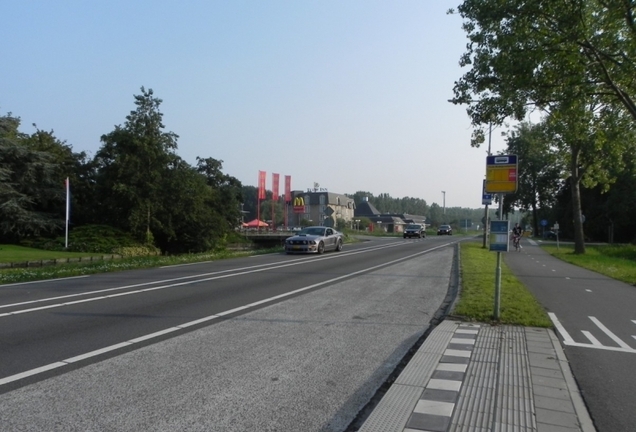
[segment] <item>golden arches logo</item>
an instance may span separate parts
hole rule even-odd
[[[293,204],[295,207],[298,206],[303,206],[305,205],[303,197],[295,197],[294,200]]]

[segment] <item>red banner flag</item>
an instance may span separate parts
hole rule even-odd
[[[262,200],[266,199],[266,172],[264,171],[259,171],[258,192],[258,200]]]
[[[272,197],[273,201],[278,201],[279,197],[279,174],[275,173],[272,173]]]
[[[287,175],[285,177],[285,202],[289,204],[292,200],[291,195],[291,176]]]

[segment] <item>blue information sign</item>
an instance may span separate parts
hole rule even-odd
[[[483,182],[482,191],[482,205],[491,205],[492,203],[492,194],[486,193],[486,181],[484,178]]]
[[[548,221],[544,219],[540,221],[541,226],[545,226],[544,227],[548,225]]]
[[[499,252],[508,252],[509,248],[509,221],[504,221],[499,220],[495,221],[490,221],[490,246],[489,250]]]

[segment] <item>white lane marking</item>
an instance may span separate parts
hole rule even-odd
[[[262,264],[200,274],[143,283],[110,288],[106,289],[67,295],[17,303],[4,305],[0,305],[1,308],[20,306],[36,303],[40,303],[57,300],[82,296],[98,294],[126,289],[158,284],[161,283],[178,281],[213,275],[218,275],[252,269],[262,269],[257,271],[262,271],[264,266],[266,270],[313,262],[318,260],[333,259],[345,254],[340,254],[314,259],[303,258],[287,261],[283,265],[275,266],[279,263]],[[96,298],[101,299],[111,298],[120,295],[136,294],[142,292],[184,285],[190,283],[195,283],[203,281],[213,280],[215,278],[209,278],[183,283],[174,284],[162,286],[145,290],[140,290],[119,294],[114,294]],[[349,252],[347,255],[364,253],[380,249],[399,246],[399,242],[391,245],[384,245],[380,247],[367,248],[363,250]],[[0,317],[7,316],[15,313],[31,312],[51,307],[50,306],[39,308],[33,308],[18,312],[0,314]],[[55,308],[65,304],[67,305],[91,301],[90,299],[53,305]],[[234,273],[233,275],[242,275],[250,272]]]
[[[605,326],[596,318],[589,315],[589,319],[595,324],[615,342],[621,347],[627,349],[631,349],[631,347],[620,339],[619,337],[612,332]]]
[[[588,339],[594,345],[598,346],[602,346],[602,344],[588,331],[582,331],[582,332]]]
[[[636,320],[632,320],[633,323],[636,324]]]
[[[588,348],[599,349],[610,351],[624,352],[629,353],[636,353],[636,349],[632,349],[631,347],[623,348],[625,347],[615,347],[605,346],[601,344],[597,345],[593,343],[579,343],[574,341],[570,336],[563,326],[559,321],[555,314],[550,312],[548,314],[553,323],[557,329],[558,333],[560,334],[563,339],[563,343],[568,346]]]
[[[50,279],[44,279],[44,280],[21,282],[8,284],[4,284],[0,285],[1,288],[15,286],[30,284],[35,284],[39,283],[50,282]],[[89,275],[82,275],[80,276],[76,276],[61,278],[57,278],[54,280],[59,281],[68,280],[72,279],[85,278],[91,276]]]
[[[555,314],[550,312],[548,314],[553,323],[563,338],[564,339],[564,343],[569,344],[574,343],[574,341],[569,334],[565,329],[558,319]]]
[[[571,278],[569,277],[564,278],[568,280]]]
[[[586,292],[592,292],[592,290],[588,289],[586,289]],[[569,279],[569,278],[568,277],[568,279]]]
[[[374,266],[345,275],[340,276],[286,293],[258,301],[213,315],[182,324],[177,326],[158,331],[154,333],[136,338],[64,360],[13,375],[4,378],[0,378],[0,386],[27,377],[31,376],[75,362],[93,357],[108,352],[135,344],[144,341],[198,324],[216,319],[240,311],[269,302],[291,296],[324,285],[370,271],[385,267],[398,262],[439,249],[448,245],[448,244],[437,247],[408,256]],[[469,358],[471,352],[467,352]]]

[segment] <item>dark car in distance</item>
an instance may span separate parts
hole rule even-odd
[[[445,225],[440,225],[437,232],[437,235],[452,235],[452,229],[450,225]]]
[[[426,234],[424,226],[420,224],[410,224],[405,227],[403,234],[403,238],[410,238],[414,237],[421,238],[425,238]]]

